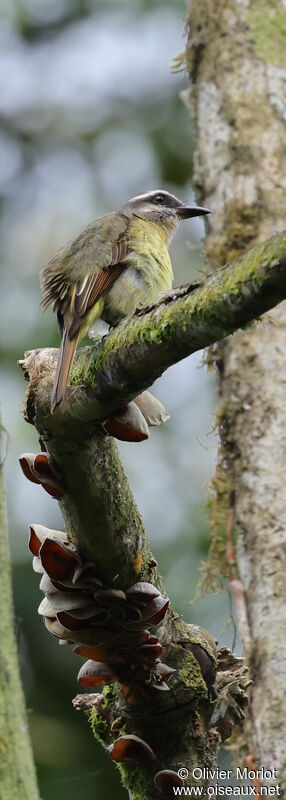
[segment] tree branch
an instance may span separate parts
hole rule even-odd
[[[26,419],[38,428],[42,449],[49,452],[63,484],[63,495],[59,502],[68,536],[83,559],[94,562],[104,586],[124,590],[137,581],[149,581],[164,593],[162,582],[153,561],[148,542],[113,440],[102,433],[99,422],[139,393],[171,364],[254,319],[286,296],[285,274],[286,270],[286,238],[280,235],[207,279],[200,287],[183,287],[152,309],[146,309],[120,325],[98,344],[78,353],[73,371],[73,386],[69,387],[65,401],[54,414],[50,415],[50,393],[55,364],[55,350],[32,351],[21,364],[29,381],[25,413]],[[218,746],[242,715],[246,699],[247,678],[244,666],[225,651],[216,655],[213,639],[205,631],[187,625],[170,609],[160,627],[160,640],[163,646],[163,658],[176,672],[172,679],[170,692],[155,692],[157,698],[130,711],[118,690],[98,701],[92,719],[95,735],[109,747],[118,721],[125,732],[147,739],[156,754],[156,770],[177,769],[182,765],[191,772],[196,765],[214,767]],[[134,775],[131,768],[123,767],[123,776],[134,800],[144,800],[158,797],[154,784],[154,762]],[[216,667],[217,677],[213,688]]]
[[[282,233],[270,239],[206,278],[200,285],[191,285],[174,290],[173,294],[154,307],[137,312],[134,317],[123,322],[98,344],[78,351],[74,364],[71,381],[73,385],[68,387],[65,400],[54,415],[50,415],[48,388],[52,386],[57,352],[49,349],[32,351],[21,364],[32,378],[27,408],[27,418],[49,432],[67,432],[70,426],[75,436],[77,426],[82,434],[82,425],[106,417],[107,413],[123,405],[156,380],[166,368],[187,356],[223,338],[256,319],[286,297],[286,234]],[[80,384],[86,388],[77,389]]]

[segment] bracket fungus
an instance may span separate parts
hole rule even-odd
[[[45,595],[38,609],[47,629],[62,643],[75,644],[74,653],[88,659],[78,672],[78,681],[82,686],[93,687],[118,682],[121,686],[123,695],[127,703],[134,704],[146,699],[152,700],[152,690],[169,691],[168,682],[175,671],[160,660],[164,649],[152,629],[165,618],[169,603],[168,598],[162,596],[159,590],[148,582],[136,582],[125,591],[102,585],[95,562],[84,562],[74,545],[70,543],[65,533],[33,524],[30,528],[29,547],[34,557],[33,564],[34,570],[41,574],[40,587]]]
[[[122,441],[135,442],[143,441],[149,438],[149,429],[144,417],[137,405],[132,401],[123,409],[117,412],[116,416],[108,417],[102,424],[103,430],[110,435]]]
[[[183,787],[183,781],[181,777],[175,771],[166,769],[156,773],[154,780],[155,785],[159,791],[164,795],[162,796],[168,800],[172,800],[174,797],[174,789],[177,787]]]
[[[41,485],[49,495],[58,500],[62,498],[64,494],[64,489],[59,475],[53,463],[51,456],[48,453],[42,452],[36,455],[29,453],[22,454],[19,458],[19,463],[26,478],[32,482]]]
[[[126,406],[102,422],[101,426],[104,432],[120,440],[132,442],[138,442],[143,441],[149,438],[149,427],[154,426],[158,426],[166,422],[169,418],[169,414],[162,403],[148,391],[144,391]]]
[[[116,762],[129,764],[134,766],[143,761],[155,761],[156,757],[151,747],[142,739],[135,735],[125,735],[115,740],[107,749],[110,756]]]

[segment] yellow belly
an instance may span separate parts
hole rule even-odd
[[[114,324],[122,318],[133,315],[139,306],[147,306],[159,300],[160,292],[168,291],[172,286],[172,274],[162,276],[160,280],[154,280],[150,283],[144,280],[144,276],[132,268],[127,267],[109,291],[106,297],[102,318]]]
[[[150,305],[158,300],[161,292],[168,291],[173,285],[173,272],[167,245],[168,241],[166,233],[160,226],[151,222],[137,219],[132,222],[128,235],[130,248],[127,259],[127,265],[123,272],[113,285],[107,294],[104,309],[102,316],[115,324],[120,318],[132,315],[139,306]]]
[[[126,265],[121,274],[115,281],[104,297],[97,301],[83,322],[80,335],[82,339],[98,318],[101,317],[110,324],[116,325],[122,318],[133,315],[138,306],[147,306],[157,301],[162,293],[171,289],[173,282],[173,275],[172,266],[168,250],[168,237],[166,231],[157,224],[136,218],[129,227],[128,236],[128,255],[126,259]]]

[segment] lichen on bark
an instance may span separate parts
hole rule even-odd
[[[285,5],[281,5],[280,0],[251,0],[249,14],[249,21],[252,34],[255,54],[264,61],[270,62],[278,67],[286,67],[286,20]]]
[[[225,258],[243,253],[245,248],[265,239],[272,232],[285,228],[286,210],[285,174],[286,164],[285,145],[286,13],[284,0],[210,0],[206,3],[198,0],[190,9],[186,62],[192,85],[183,95],[195,122],[197,146],[195,180],[200,201],[214,208],[206,244],[208,263],[215,269]],[[280,770],[280,782],[286,786],[286,714],[283,672],[286,656],[284,629],[285,599],[281,576],[285,565],[284,553],[286,540],[283,463],[285,459],[285,436],[286,422],[284,397],[286,364],[285,353],[285,306],[281,305],[250,330],[237,333],[214,353],[219,363],[221,399],[219,421],[222,434],[221,460],[217,476],[220,487],[215,513],[222,498],[223,503],[222,516],[227,520],[226,499],[233,509],[237,543],[236,554],[241,581],[244,585],[250,637],[246,645],[253,673],[246,747],[255,754],[257,766],[277,766]],[[224,475],[225,491],[220,481]]]

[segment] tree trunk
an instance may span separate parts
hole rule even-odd
[[[0,624],[0,639],[1,643],[0,658],[0,800],[39,800],[38,790],[26,716],[23,693],[20,680],[18,664],[18,655],[14,629],[14,623],[12,603],[11,574],[7,539],[5,497],[1,461],[0,472],[0,603],[1,607]],[[4,446],[4,435],[1,430],[0,450],[3,456]]]
[[[286,710],[285,677],[286,650],[285,623],[286,521],[285,465],[286,451],[286,347],[285,306],[284,302],[250,330],[235,333],[216,354],[221,378],[221,405],[219,419],[222,436],[220,458],[215,482],[219,489],[218,505],[228,519],[230,509],[234,511],[237,562],[240,579],[244,587],[249,635],[243,634],[253,682],[250,697],[250,713],[245,745],[246,751],[254,753],[257,767],[279,768],[281,785],[286,787]],[[183,96],[194,118],[197,130],[196,181],[199,199],[213,210],[206,247],[211,265],[218,266],[243,252],[246,247],[285,227],[286,211],[285,87],[286,83],[286,0],[197,0],[191,6],[186,56],[192,87]]]

